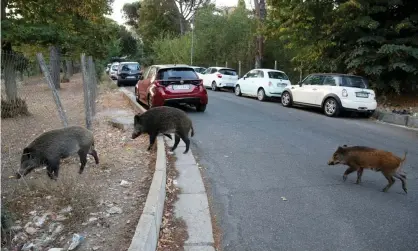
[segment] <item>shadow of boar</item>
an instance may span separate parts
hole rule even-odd
[[[132,139],[135,139],[143,133],[149,134],[149,146],[147,150],[149,151],[154,144],[155,140],[159,133],[171,138],[170,132],[175,134],[175,142],[170,151],[174,151],[177,147],[181,138],[184,142],[186,146],[186,150],[182,153],[186,154],[189,150],[190,140],[188,136],[190,130],[192,138],[194,135],[194,130],[192,122],[185,112],[177,108],[165,106],[160,106],[151,108],[142,114],[138,114],[134,116],[134,131],[132,134]]]
[[[403,190],[407,193],[406,182],[406,176],[400,169],[406,158],[407,153],[406,150],[403,159],[390,152],[363,146],[350,146],[344,145],[343,147],[339,146],[328,162],[328,165],[332,165],[341,164],[349,166],[344,173],[343,180],[346,181],[348,175],[357,170],[357,179],[356,184],[360,184],[362,175],[364,169],[371,169],[377,172],[382,172],[382,173],[388,181],[388,185],[383,188],[382,192],[387,192],[391,186],[395,183],[394,177],[401,181]]]
[[[70,126],[65,128],[51,130],[44,133],[39,136],[23,149],[23,153],[21,157],[21,165],[19,170],[16,174],[16,178],[19,179],[23,176],[25,176],[35,169],[47,165],[47,173],[50,178],[54,180],[58,179],[60,160],[75,154],[78,153],[81,164],[79,171],[79,175],[82,173],[87,162],[87,153],[94,157],[96,164],[99,164],[98,154],[94,148],[94,137],[92,131],[80,126]]]

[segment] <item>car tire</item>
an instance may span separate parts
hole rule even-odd
[[[286,92],[283,92],[281,96],[281,100],[282,106],[287,107],[291,107],[292,105],[292,98],[289,92],[288,91],[284,91]]]
[[[217,82],[213,81],[211,87],[212,91],[218,91],[218,86],[217,88],[216,83]]]
[[[153,107],[152,102],[152,98],[149,94],[147,99],[148,109],[151,109]]]
[[[234,91],[236,96],[241,96],[242,94],[240,88],[240,87],[241,86],[237,85],[236,84],[235,89]]]
[[[122,85],[120,81],[117,81],[117,86],[119,87],[123,86]]]
[[[336,117],[338,116],[340,112],[340,108],[338,103],[336,99],[331,97],[327,99],[326,99],[323,106],[324,114],[329,117]]]
[[[199,104],[197,105],[196,106],[196,111],[200,112],[204,112],[206,110],[206,106],[208,105],[204,104]]]
[[[138,103],[140,102],[139,96],[137,92],[137,88],[135,86],[135,91],[134,95],[135,93],[135,98]]]
[[[265,92],[263,88],[259,88],[259,90],[257,92],[257,99],[260,101],[265,101],[266,99],[266,97]]]

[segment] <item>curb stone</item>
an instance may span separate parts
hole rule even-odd
[[[190,148],[188,154],[183,154],[186,145],[181,140],[178,146],[174,153],[177,159],[175,165],[179,173],[177,180],[177,186],[180,188],[179,199],[175,204],[175,208],[174,209],[176,217],[182,218],[186,223],[189,237],[184,244],[184,249],[187,251],[215,251],[212,224],[207,195],[199,169],[191,150]],[[175,141],[165,138],[167,145],[171,148]],[[173,139],[174,139],[174,134],[172,134]]]
[[[166,194],[166,164],[167,164],[164,140],[162,136],[157,136],[157,155],[154,175],[149,190],[143,211],[138,222],[135,232],[130,245],[128,251],[156,251],[157,246],[164,207]],[[120,88],[120,91],[125,95],[123,95],[131,104],[136,112],[142,113],[147,110],[137,103],[133,94],[124,88]]]
[[[415,128],[418,128],[418,117],[413,117],[415,116],[397,114],[388,112],[376,111],[373,115],[374,118],[380,121],[391,124]]]

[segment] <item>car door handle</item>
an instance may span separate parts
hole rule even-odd
[[[314,88],[312,90],[316,91],[318,89]]]

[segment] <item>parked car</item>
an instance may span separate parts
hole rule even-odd
[[[283,106],[288,107],[292,105],[298,105],[316,107],[323,109],[325,115],[332,117],[337,116],[343,111],[348,111],[355,112],[364,117],[370,117],[374,112],[377,106],[375,92],[368,87],[368,80],[360,76],[344,74],[316,73],[309,75],[299,83],[285,88],[282,93],[281,102]]]
[[[224,67],[209,67],[203,72],[201,76],[203,80],[203,85],[206,87],[211,87],[213,91],[217,91],[220,88],[234,88],[236,83],[238,80],[238,75],[235,69]]]
[[[121,62],[119,65],[117,75],[117,86],[122,86],[123,84],[130,83],[136,84],[136,83],[139,79],[140,74],[141,76],[140,68],[140,64],[137,62]]]
[[[193,68],[187,65],[152,65],[144,75],[141,75],[139,80],[135,87],[135,94],[137,101],[147,104],[149,108],[159,106],[174,104],[188,104],[196,107],[196,110],[200,112],[205,112],[208,101],[208,97],[207,92],[197,74]]]
[[[118,79],[117,78],[117,74],[119,63],[120,62],[116,62],[112,63],[112,64],[110,68],[109,74],[111,79],[114,80]]]
[[[198,75],[203,73],[206,69],[205,67],[195,66],[191,66],[196,72],[197,74],[198,72]]]
[[[108,64],[107,65],[105,69],[106,74],[109,74],[110,68],[112,64],[110,63]]]
[[[281,94],[285,87],[290,86],[291,83],[287,75],[282,71],[270,69],[253,69],[247,73],[241,78],[237,82],[235,86],[235,94],[238,96],[244,95],[248,96],[257,97],[259,101],[263,101],[267,98],[274,97],[281,97]]]

